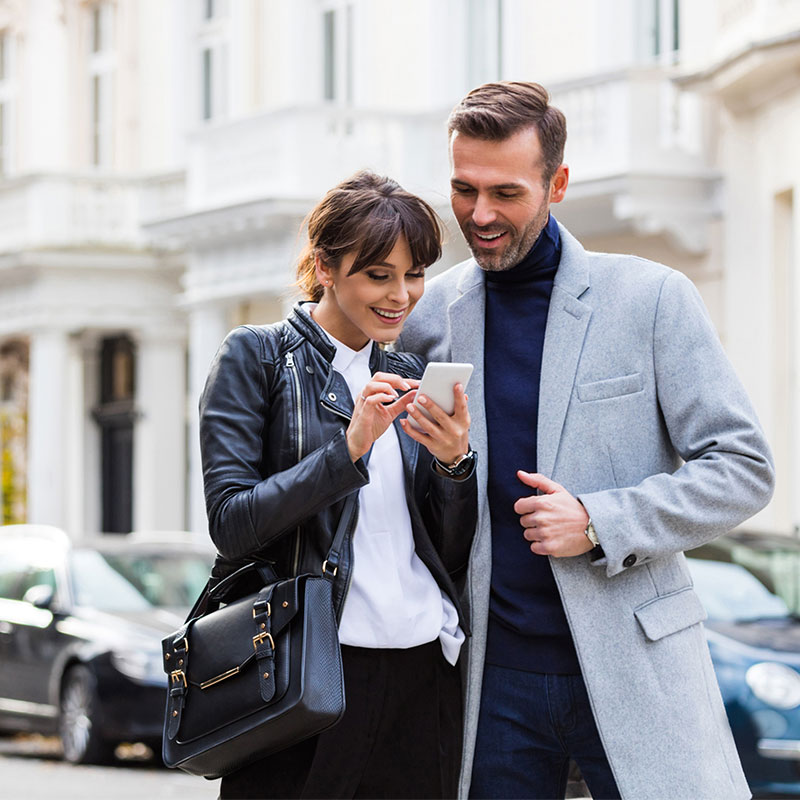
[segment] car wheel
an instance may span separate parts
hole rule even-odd
[[[103,738],[98,719],[99,704],[96,691],[94,675],[84,666],[80,665],[69,668],[65,676],[61,693],[60,708],[59,731],[63,749],[64,758],[71,763],[99,764],[108,762],[113,758],[114,744]]]

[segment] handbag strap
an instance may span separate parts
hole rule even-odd
[[[347,533],[355,527],[357,516],[357,503],[359,492],[355,491],[347,496],[333,540],[327,556],[322,566],[322,576],[332,581],[336,576],[342,551]]]

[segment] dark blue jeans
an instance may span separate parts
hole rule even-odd
[[[487,664],[485,668],[470,798],[529,798],[533,800],[557,800],[565,796],[570,757],[576,761],[595,800],[612,800],[620,797],[595,724],[582,676],[531,673]]]

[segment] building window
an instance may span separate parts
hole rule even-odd
[[[12,112],[16,90],[13,67],[13,40],[11,34],[7,31],[0,31],[0,175],[8,175],[11,169],[12,157],[11,149],[12,141]]]
[[[132,529],[133,490],[133,447],[135,414],[135,371],[136,357],[134,344],[128,336],[116,336],[102,339],[100,353],[100,398],[93,415],[101,430],[102,520],[102,531],[114,533],[126,533]]]
[[[200,21],[197,31],[198,84],[197,107],[197,117],[204,121],[224,118],[227,113],[228,99],[227,80],[228,58],[228,32],[229,22],[226,18],[227,9],[224,0],[202,0]]]
[[[335,2],[324,11],[322,17],[322,76],[323,100],[331,102],[335,102],[345,105],[352,105],[354,97],[354,64],[353,59],[355,43],[354,27],[355,23],[355,13],[352,3]]]
[[[641,15],[639,26],[642,57],[644,61],[655,61],[661,63],[676,63],[680,46],[680,0],[648,0],[637,6]]]
[[[212,100],[213,94],[213,89],[212,50],[206,47],[202,52],[202,118],[205,120],[211,119],[213,114]]]
[[[335,11],[329,10],[323,13],[323,69],[324,91],[323,96],[325,100],[336,100],[336,94],[336,24]]]
[[[475,86],[487,82],[499,80],[502,76],[503,70],[503,0],[467,0],[466,9],[467,43],[467,73],[469,86]]]
[[[89,97],[90,163],[95,166],[110,166],[112,158],[113,118],[113,85],[115,61],[113,35],[113,8],[109,2],[94,4],[89,10],[89,55],[88,62],[89,84]]]

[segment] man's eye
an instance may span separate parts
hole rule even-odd
[[[516,197],[516,193],[499,192],[498,191],[497,196],[502,199],[512,199]]]
[[[452,186],[452,191],[458,194],[467,194],[472,192],[474,190],[470,187],[458,186]]]

